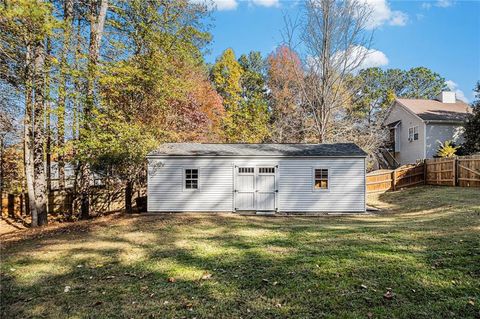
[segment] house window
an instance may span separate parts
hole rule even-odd
[[[314,188],[315,190],[328,189],[329,187],[329,170],[327,169],[314,169]]]
[[[198,189],[198,169],[185,169],[185,189]]]
[[[275,168],[273,167],[260,167],[259,169],[259,173],[262,174],[271,174],[275,173]]]
[[[238,167],[238,173],[241,174],[253,174],[254,172],[254,167]]]
[[[417,126],[413,127],[410,127],[409,129],[408,136],[408,140],[411,141],[417,140],[419,139],[419,135],[418,131],[419,127]]]

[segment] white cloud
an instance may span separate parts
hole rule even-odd
[[[428,2],[423,2],[421,6],[423,8],[421,9],[425,9],[427,10],[431,8],[432,4]]]
[[[216,9],[220,11],[225,10],[233,10],[237,8],[238,4],[239,3],[235,0],[214,0],[214,3],[216,7]]]
[[[463,101],[467,103],[469,102],[463,91],[458,88],[458,84],[451,80],[447,80],[446,83],[449,90],[456,93],[456,98]]]
[[[366,28],[373,29],[379,27],[385,24],[396,26],[405,26],[408,20],[408,15],[401,11],[392,11],[387,1],[385,0],[364,0],[367,5],[370,6],[372,10],[370,20]]]
[[[203,4],[207,5],[210,9],[215,9],[220,11],[229,10],[234,10],[237,8],[238,4],[237,0],[189,0],[193,3]]]
[[[362,46],[355,46],[350,49],[348,53],[344,51],[340,51],[334,54],[333,59],[338,62],[343,64],[343,56],[347,54],[347,64],[350,65],[348,72],[355,73],[362,69],[373,67],[380,67],[388,65],[389,61],[386,55],[381,51],[374,49],[368,49]],[[316,68],[318,67],[319,60],[311,57],[308,63],[311,67]],[[360,60],[363,58],[363,61]]]
[[[366,51],[366,55],[365,58],[361,64],[360,63],[359,69],[364,69],[372,67],[379,67],[388,65],[389,61],[386,55],[381,51],[373,49],[368,49],[368,50],[364,47],[360,47],[359,53],[360,52],[365,53]]]
[[[211,8],[220,11],[234,10],[237,9],[240,0],[189,0],[194,3],[205,4]],[[280,7],[280,0],[248,0],[248,4],[253,6],[274,7]]]
[[[435,6],[444,8],[448,7],[453,6],[454,2],[453,0],[438,0],[437,2],[436,0]]]
[[[422,9],[426,9],[427,10],[431,8],[434,6],[442,8],[445,8],[453,6],[455,3],[455,1],[453,0],[436,0],[438,1],[423,2],[421,6]]]
[[[277,7],[280,5],[279,0],[252,0],[249,2],[255,5],[267,7]]]
[[[393,11],[392,14],[389,24],[393,26],[403,26],[407,24],[408,19],[408,15],[400,11]]]

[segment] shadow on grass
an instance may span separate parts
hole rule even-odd
[[[329,318],[361,318],[372,312],[374,317],[395,318],[435,318],[442,317],[475,318],[479,313],[480,278],[478,233],[470,227],[479,226],[478,201],[468,207],[467,200],[457,200],[449,207],[433,216],[408,216],[422,210],[418,203],[406,203],[408,197],[393,194],[384,196],[384,205],[395,205],[396,213],[386,222],[383,216],[368,218],[255,218],[227,215],[169,215],[122,218],[115,222],[94,224],[80,231],[53,233],[41,238],[29,239],[5,250],[2,255],[1,312],[4,318],[58,317],[85,318],[270,318],[274,317]],[[391,301],[382,298],[388,287],[396,294]],[[420,189],[419,198],[427,198],[432,195],[422,194]]]

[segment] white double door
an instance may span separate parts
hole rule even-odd
[[[271,211],[276,211],[277,180],[277,167],[273,165],[271,166],[235,166],[235,210],[242,210]]]

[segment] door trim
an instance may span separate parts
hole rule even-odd
[[[274,175],[275,184],[273,192],[274,198],[274,210],[264,210],[267,211],[278,211],[278,205],[279,183],[278,179],[279,173],[279,164],[251,164],[239,165],[236,163],[234,163],[233,168],[233,187],[234,185],[233,194],[233,206],[234,212],[239,211],[252,211],[250,210],[244,210],[238,209],[237,204],[237,194],[239,193],[237,189],[238,175],[253,175],[254,177],[253,181],[254,185],[253,198],[254,204],[253,211],[257,211],[257,194],[259,191],[257,187],[257,180],[258,176],[265,175]],[[254,169],[253,173],[239,173],[239,167],[253,167]],[[274,173],[260,173],[260,168],[274,168]],[[270,193],[269,191],[264,193]]]

